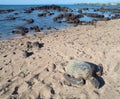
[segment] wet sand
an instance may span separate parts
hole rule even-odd
[[[120,96],[120,52],[120,19],[115,20],[111,20],[106,22],[105,21],[97,22],[96,26],[90,25],[80,25],[76,27],[69,28],[63,29],[56,31],[54,31],[46,35],[44,33],[40,32],[33,35],[29,35],[22,37],[17,37],[12,39],[6,40],[1,40],[0,43],[0,99],[7,99],[15,97],[18,99],[38,99],[42,98],[47,99],[51,98],[58,99],[74,98],[87,99],[118,99]],[[87,80],[85,85],[77,87],[72,85],[66,81],[63,75],[65,74],[64,68],[71,59],[75,59],[90,62],[96,64],[96,65],[100,63],[103,65],[103,74],[102,78],[104,82],[99,89],[94,88]],[[26,58],[23,55],[23,51],[27,49],[26,44],[28,41],[33,42],[37,42],[45,44],[39,49],[35,47],[29,49],[29,52],[33,52],[33,54]]]

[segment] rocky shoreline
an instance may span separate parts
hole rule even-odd
[[[49,5],[47,6],[39,6],[33,7],[26,9],[25,8],[23,12],[24,14],[25,12],[26,16],[28,16],[34,12],[35,11],[43,11],[37,14],[38,19],[39,18],[45,18],[49,16],[49,17],[53,17],[52,18],[51,20],[56,23],[59,23],[60,26],[62,23],[72,24],[73,26],[82,25],[86,25],[90,24],[91,25],[95,25],[97,21],[108,21],[114,19],[119,19],[120,17],[120,9],[114,8],[103,8],[105,7],[97,8],[92,8],[94,9],[88,8],[82,8],[75,10],[67,7],[63,7],[56,5]],[[38,25],[32,25],[28,27],[24,26],[16,26],[16,28],[15,28],[10,32],[17,34],[25,35],[27,33],[32,31],[37,32],[44,31],[42,30],[48,29],[46,30],[57,29],[54,27],[50,26],[45,28],[45,26],[41,27]],[[11,16],[8,16],[6,20],[13,21],[14,21],[18,18],[15,16],[23,13],[17,13],[14,9],[9,9],[7,10],[0,10],[0,14],[13,13],[15,14]],[[29,19],[23,19],[24,22],[26,22],[26,26],[28,24],[34,24],[36,20],[32,18],[27,18]],[[84,17],[88,17],[93,19],[90,21],[81,21],[80,19]],[[109,12],[110,14],[106,17],[104,14]],[[56,16],[55,12],[55,10],[58,14]],[[89,13],[90,10],[92,10],[94,11]],[[101,13],[103,14],[98,14]],[[100,12],[98,13],[96,12]]]

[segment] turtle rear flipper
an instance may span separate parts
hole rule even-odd
[[[77,85],[83,86],[85,84],[85,80],[82,78],[77,78],[71,77],[67,74],[64,74],[64,78],[69,82],[72,84]]]
[[[98,81],[99,80],[94,77],[91,77],[90,80],[91,84],[96,88],[99,89],[100,87],[100,82]]]

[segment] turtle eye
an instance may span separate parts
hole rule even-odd
[[[87,68],[88,67],[84,67],[81,69],[85,71]]]

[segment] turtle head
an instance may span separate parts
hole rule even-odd
[[[96,73],[97,76],[102,76],[103,72],[103,65],[102,64],[98,64],[97,69],[98,69]]]

